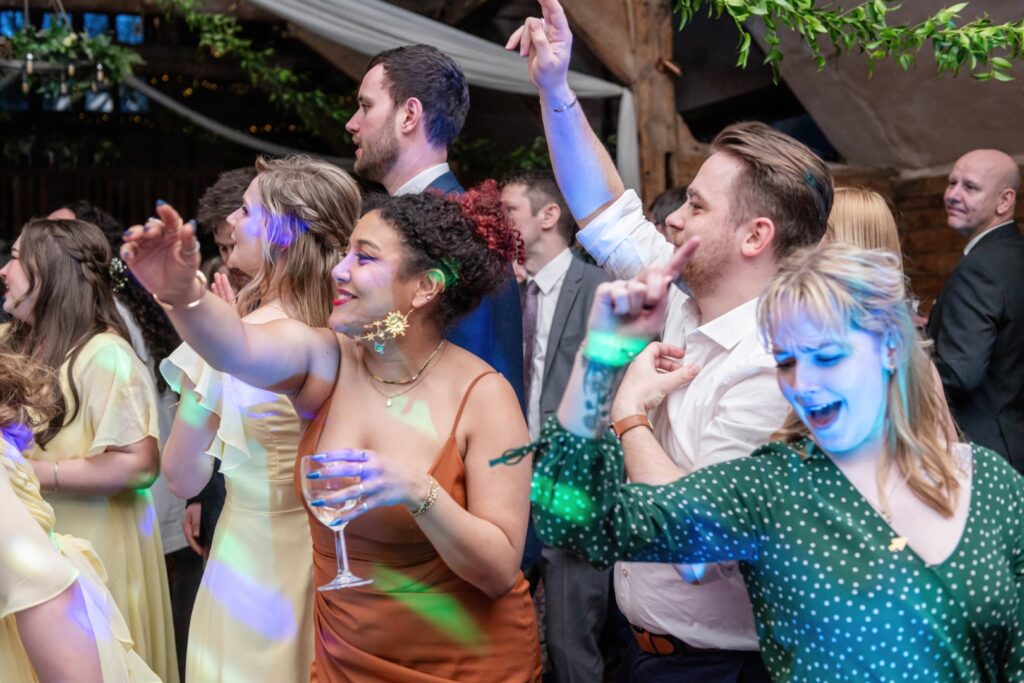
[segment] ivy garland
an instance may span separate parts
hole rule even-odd
[[[275,65],[273,48],[256,49],[251,41],[241,35],[242,26],[236,18],[228,15],[202,12],[199,0],[159,0],[158,4],[165,12],[181,17],[190,29],[199,33],[199,47],[208,49],[214,58],[233,57],[248,76],[252,85],[267,93],[272,103],[297,115],[306,129],[329,138],[340,134],[352,113],[343,96],[327,93],[320,89],[309,86],[306,79],[286,67]]]
[[[889,25],[886,17],[900,6],[885,0],[871,0],[848,10],[826,10],[815,7],[815,0],[676,0],[676,9],[681,15],[680,29],[685,27],[702,7],[707,6],[709,15],[719,17],[726,14],[734,21],[741,35],[736,65],[746,67],[752,38],[742,23],[757,17],[763,22],[768,53],[763,62],[771,66],[777,78],[783,56],[779,46],[778,24],[783,24],[800,35],[810,49],[819,71],[825,68],[827,60],[821,45],[830,43],[835,56],[858,49],[868,57],[870,74],[878,61],[891,58],[905,71],[915,64],[916,54],[930,41],[939,73],[957,75],[966,64],[976,80],[1010,81],[1011,60],[1024,58],[1024,20],[995,25],[986,15],[958,27],[957,21],[968,3],[959,3],[940,10],[926,20],[914,25]]]

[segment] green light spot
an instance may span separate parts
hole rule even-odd
[[[595,506],[592,498],[582,489],[561,483],[554,483],[549,477],[537,474],[534,478],[531,493],[532,502],[544,508],[554,515],[576,524],[583,524],[591,520]]]
[[[376,565],[373,572],[373,579],[376,587],[430,623],[444,634],[466,647],[473,649],[480,649],[486,645],[485,635],[454,595],[431,592],[429,588],[418,582],[411,581],[401,573],[384,566]]]

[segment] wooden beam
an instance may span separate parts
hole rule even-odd
[[[617,79],[625,83],[632,83],[636,77],[637,67],[634,55],[635,36],[631,36],[632,17],[626,0],[566,0],[563,5],[575,36],[586,44]]]
[[[63,0],[63,7],[69,12],[133,13],[164,14],[155,0]],[[203,0],[202,10],[210,13],[229,14],[241,20],[270,22],[281,21],[278,17],[246,3],[242,0]],[[21,10],[24,6],[24,0],[0,0],[0,9],[12,9]],[[53,9],[52,0],[29,0],[30,8],[37,10]]]

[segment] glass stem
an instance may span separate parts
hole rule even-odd
[[[343,524],[336,528],[335,537],[336,554],[338,574],[346,576],[350,574],[347,552],[344,536],[345,525]]]

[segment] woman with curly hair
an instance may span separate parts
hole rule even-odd
[[[347,252],[332,271],[336,291],[328,330],[314,329],[291,319],[258,326],[242,323],[229,305],[203,293],[195,277],[195,236],[170,209],[162,211],[163,225],[147,231],[134,227],[121,254],[142,284],[173,308],[171,320],[185,339],[213,365],[255,384],[288,394],[299,414],[309,419],[299,454],[318,454],[321,478],[358,477],[324,504],[332,507],[360,501],[347,515],[352,572],[374,583],[315,594],[316,680],[330,682],[396,680],[419,682],[540,681],[539,647],[533,607],[519,567],[527,525],[529,488],[527,468],[498,474],[487,460],[527,439],[526,427],[512,386],[477,357],[443,340],[445,328],[503,282],[510,260],[521,257],[522,243],[501,207],[497,186],[490,182],[458,199],[429,194],[384,198],[361,218],[350,238]],[[321,586],[335,576],[335,534],[311,517],[315,582]]]
[[[109,576],[109,587],[127,622],[138,653],[166,683],[178,680],[166,569],[150,490],[159,466],[158,426],[155,393],[151,375],[131,347],[125,325],[114,304],[109,269],[111,251],[106,239],[95,225],[75,220],[33,220],[24,226],[12,250],[12,259],[0,272],[8,291],[3,306],[15,320],[0,343],[0,350],[24,354],[57,371],[58,413],[35,435],[35,445],[25,452],[58,518],[57,531],[84,538],[93,545]]]
[[[103,581],[104,571],[88,544],[77,538],[56,533],[53,508],[41,498],[39,482],[30,463],[21,454],[32,442],[32,430],[55,416],[59,409],[53,391],[56,373],[17,354],[0,352],[0,511],[0,638],[0,659],[5,683],[151,683],[159,681],[134,651],[126,625]]]

